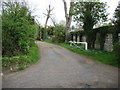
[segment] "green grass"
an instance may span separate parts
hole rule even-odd
[[[18,71],[19,70],[23,70],[30,65],[36,62],[40,59],[39,49],[37,45],[35,43],[30,49],[29,53],[27,55],[23,55],[10,57],[2,57],[2,66],[3,68],[7,68],[10,69],[8,68],[13,67],[17,66],[18,67]],[[17,71],[17,70],[13,70],[13,71]]]
[[[38,61],[40,57],[38,45],[35,44],[33,47],[31,47],[30,53],[28,55],[31,63],[34,63]]]
[[[120,65],[118,65],[118,63],[116,59],[117,59],[114,53],[112,52],[103,51],[94,49],[89,50],[85,51],[87,50],[84,50],[83,45],[79,46],[82,48],[77,48],[77,47],[73,45],[71,47],[69,44],[63,43],[54,43],[50,41],[44,41],[52,44],[55,44],[66,48],[71,51],[84,56],[87,56],[92,59],[100,62],[104,64],[113,65],[111,66],[119,67],[120,69]]]

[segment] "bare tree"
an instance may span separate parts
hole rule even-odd
[[[58,25],[57,24],[56,19],[54,17],[50,17],[51,20],[54,26]]]
[[[52,12],[54,8],[51,8],[50,4],[48,9],[45,10],[47,10],[47,14],[43,14],[47,16],[45,23],[45,27],[43,28],[45,28],[43,38],[44,40],[47,39],[47,33],[46,29],[48,21],[52,14],[50,13]]]
[[[52,14],[50,13],[52,12],[54,8],[51,8],[50,4],[48,9],[45,10],[47,10],[47,14],[44,14],[47,16],[45,24],[45,29],[47,26],[47,24],[48,20]]]
[[[66,21],[65,32],[65,42],[69,41],[70,37],[70,32],[69,31],[72,20],[72,12],[73,8],[74,0],[71,0],[70,3],[69,13],[67,13],[67,5],[66,0],[62,0],[64,4],[64,8]]]

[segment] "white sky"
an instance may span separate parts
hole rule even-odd
[[[46,11],[47,13],[46,8],[48,8],[49,4],[53,7],[54,7],[54,10],[52,12],[53,15],[52,18],[53,16],[58,23],[62,20],[65,20],[64,11],[64,6],[62,0],[27,0],[29,3],[30,7],[34,12],[33,11],[34,15],[35,15],[39,16],[35,18],[39,21],[39,23],[42,25],[44,25],[46,18],[46,16],[42,13],[46,13]],[[112,18],[113,16],[114,11],[116,8],[118,4],[118,3],[120,0],[101,0],[99,1],[106,2],[107,2],[107,5],[110,6],[108,10],[106,11],[111,14],[109,16],[108,18]],[[48,25],[53,25],[50,19],[49,18]],[[69,4],[70,0],[65,0],[69,3],[66,4]],[[73,21],[72,25],[76,24],[74,22]]]

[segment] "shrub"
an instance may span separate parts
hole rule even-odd
[[[9,56],[7,57],[14,56],[23,55],[29,53],[30,48],[31,48],[34,43],[36,36],[35,36],[37,32],[38,29],[35,24],[34,18],[35,17],[31,16],[31,13],[29,9],[25,3],[19,2],[3,2],[2,17],[2,55],[5,56]]]
[[[52,41],[55,42],[60,43],[65,41],[65,36],[64,29],[65,27],[61,25],[58,25],[54,27],[54,33],[53,31],[54,36],[52,37]]]
[[[15,56],[11,57],[3,57],[2,60],[2,66],[4,67],[8,67],[16,65],[24,64],[28,64],[29,62],[29,60],[27,56]]]
[[[14,67],[19,67],[16,69],[22,70],[28,66],[29,65],[38,61],[39,59],[39,50],[37,45],[35,44],[34,43],[33,47],[30,48],[30,50],[29,54],[25,55],[18,56],[6,57],[2,57],[2,67],[4,68],[8,68],[13,67],[14,70]]]
[[[3,5],[2,8],[2,56],[3,56],[2,60],[2,64],[3,68],[8,68],[12,67],[14,70],[14,67],[18,67],[18,69],[22,70],[28,66],[30,64],[38,60],[39,60],[38,48],[39,47],[35,46],[35,39],[37,38],[39,27],[37,24],[36,22],[35,24],[34,16],[31,15],[31,12],[28,7],[26,3],[24,2],[14,2],[10,1],[8,2],[3,2],[2,5]],[[34,52],[36,54],[30,54]]]

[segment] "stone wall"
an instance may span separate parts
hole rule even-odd
[[[86,37],[84,36],[82,36],[82,42],[86,42]]]
[[[113,38],[112,34],[107,34],[107,36],[105,40],[104,49],[106,51],[111,51],[109,52],[113,51]],[[96,36],[95,47],[96,49],[100,49],[99,37],[100,37],[98,32]],[[79,36],[73,35],[73,41],[81,42],[80,41],[80,40]],[[84,36],[81,37],[82,39],[81,38],[82,42],[86,42],[86,37]],[[119,43],[120,41],[120,33],[118,34],[119,38]]]
[[[73,41],[75,41],[75,35],[73,35]]]
[[[112,34],[107,34],[107,36],[105,40],[104,49],[104,50],[109,51],[113,51],[113,43]]]
[[[96,49],[100,49],[100,46],[98,38],[99,38],[99,34],[98,32],[96,36],[95,47]]]

